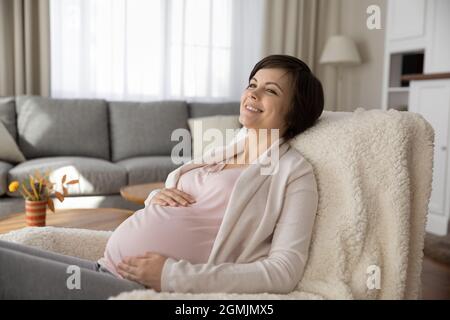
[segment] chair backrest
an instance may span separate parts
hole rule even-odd
[[[356,298],[360,299],[373,298],[388,299],[415,298],[419,297],[422,252],[424,240],[426,214],[431,192],[434,132],[430,124],[419,114],[397,111],[365,110],[361,108],[352,113],[325,112],[315,126],[295,138],[291,143],[314,167],[319,189],[319,204],[310,251],[309,260],[299,290],[313,293],[334,299]]]

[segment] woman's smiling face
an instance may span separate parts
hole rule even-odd
[[[240,114],[239,120],[242,125],[249,129],[280,129],[280,138],[283,134],[285,129],[285,116],[290,107],[292,96],[292,88],[290,84],[291,77],[286,70],[277,68],[259,69],[250,81],[248,86],[244,91],[241,97]]]

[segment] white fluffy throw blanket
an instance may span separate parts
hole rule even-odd
[[[299,284],[297,290],[287,295],[263,294],[194,294],[158,293],[152,290],[143,290],[123,293],[112,299],[416,299],[420,297],[420,280],[427,209],[431,190],[434,133],[432,127],[419,114],[395,111],[365,110],[361,108],[352,113],[325,112],[316,125],[291,142],[314,167],[320,194],[318,213],[312,240],[310,255],[303,279]],[[46,227],[42,228],[27,228],[0,235],[0,239],[28,244],[61,253],[94,260],[101,256],[110,232]]]

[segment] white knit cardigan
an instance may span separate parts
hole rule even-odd
[[[318,190],[312,167],[297,150],[280,138],[274,143],[249,166],[243,170],[234,187],[220,227],[208,260],[206,264],[192,264],[185,260],[176,260],[170,257],[165,261],[161,278],[161,292],[197,293],[223,292],[228,293],[288,293],[297,286],[302,277],[307,259],[312,232],[318,204]],[[209,163],[217,163],[243,151],[243,141],[239,139],[227,146],[216,148],[205,155],[203,163],[197,159],[191,160],[170,173],[165,182],[166,189],[176,187],[179,178],[185,172]],[[145,206],[149,204],[156,192],[151,193],[145,201]],[[267,174],[268,166],[271,173]]]

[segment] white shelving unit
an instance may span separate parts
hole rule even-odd
[[[389,93],[409,93],[409,87],[389,87],[388,90]]]
[[[409,111],[421,114],[433,127],[435,135],[434,140],[434,151],[433,172],[432,191],[429,206],[429,210],[427,222],[427,231],[442,236],[447,234],[450,215],[450,167],[449,169],[450,155],[449,151],[450,143],[450,79],[444,79],[411,81],[411,91],[409,103]]]
[[[421,114],[432,126],[435,132],[432,191],[430,200],[426,230],[437,235],[445,235],[448,231],[448,224],[450,217],[450,0],[394,0],[388,2],[384,67],[383,100],[383,110],[394,108]],[[409,76],[409,82],[405,82],[403,61],[407,55],[412,53],[417,54],[424,54],[417,60],[422,63],[423,69],[416,72],[419,76]]]
[[[425,51],[422,47],[414,51],[406,50],[398,53],[399,48],[398,45],[391,47],[388,39],[386,45],[386,53],[385,59],[387,63],[385,73],[387,77],[385,80],[384,91],[386,92],[383,100],[384,102],[384,109],[388,109],[393,108],[406,111],[408,109],[409,93],[409,85],[405,86],[402,86],[403,64],[403,60],[409,55],[414,54],[422,56],[422,68],[414,73],[423,73],[423,63]]]
[[[385,49],[382,106],[384,110],[401,106],[408,108],[410,91],[408,87],[401,86],[402,67],[404,57],[409,54],[423,54],[423,68],[420,73],[426,74],[431,73],[450,72],[450,1],[446,0],[394,0],[388,2],[386,25],[386,32]]]

